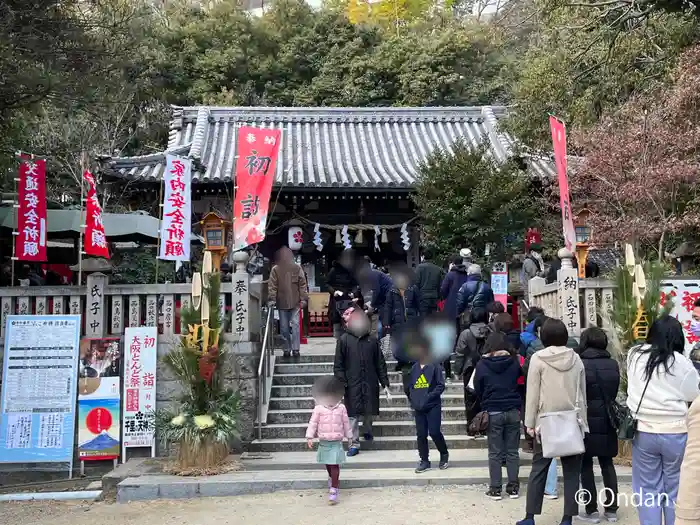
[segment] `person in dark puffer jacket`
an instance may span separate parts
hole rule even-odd
[[[508,477],[506,491],[510,498],[519,497],[519,455],[518,451],[520,438],[520,411],[522,400],[518,386],[518,380],[523,374],[516,352],[503,333],[495,332],[487,338],[484,349],[484,354],[476,366],[474,382],[474,389],[483,410],[489,414],[488,444],[490,486],[486,495],[492,499],[500,501],[502,492],[502,463],[505,459]]]
[[[601,468],[607,501],[602,502],[606,519],[616,519],[618,486],[613,459],[618,453],[618,442],[617,431],[611,424],[606,406],[616,399],[620,382],[620,372],[617,360],[613,359],[607,350],[608,340],[604,331],[596,327],[590,327],[582,332],[580,346],[580,354],[586,373],[586,391],[589,432],[585,438],[585,453],[582,460],[581,483],[582,489],[587,490],[591,497],[585,508],[585,512],[579,515],[580,520],[598,523],[599,519],[598,512],[597,490],[595,484],[593,468],[593,459],[597,457]]]

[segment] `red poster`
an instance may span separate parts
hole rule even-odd
[[[554,116],[550,116],[550,126],[552,135],[554,154],[558,178],[560,197],[560,203],[562,214],[564,240],[566,248],[573,252],[576,245],[576,235],[572,217],[570,195],[567,174],[566,143],[566,135],[565,124]]]
[[[83,176],[88,185],[86,212],[86,225],[84,243],[84,250],[86,254],[101,257],[108,259],[110,258],[106,237],[102,220],[102,210],[97,195],[95,180],[93,176],[89,171],[85,171]]]
[[[17,216],[16,256],[18,260],[40,262],[47,261],[47,215],[46,192],[46,160],[24,160],[19,166],[19,189],[18,193],[19,201]]]
[[[279,151],[281,132],[277,129],[242,127],[238,129],[237,145],[236,182],[237,186],[233,209],[233,249],[237,250],[262,241],[265,237],[266,225],[272,185],[275,177],[277,156]]]

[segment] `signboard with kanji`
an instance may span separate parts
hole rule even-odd
[[[155,429],[154,425],[156,404],[157,333],[157,326],[147,327],[130,327],[126,328],[124,340],[124,354],[125,358],[124,369],[123,438],[123,460],[126,459],[125,449],[137,447],[152,447],[152,455],[155,455]]]
[[[191,208],[191,159],[171,155],[167,155],[165,172],[163,177],[164,187],[163,215],[161,225],[159,258],[165,260],[179,261],[184,262],[190,260]]]
[[[45,316],[11,315],[6,318],[2,395],[0,405],[0,463],[69,463],[72,471],[75,421],[76,394],[79,364],[79,343],[81,322],[79,315],[51,315]]]

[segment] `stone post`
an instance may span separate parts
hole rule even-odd
[[[102,338],[106,334],[105,323],[105,302],[104,289],[107,283],[107,275],[97,272],[88,275],[86,288],[87,290],[85,308],[86,311],[85,316],[86,321],[85,326],[86,337],[95,338]]]
[[[580,338],[581,328],[579,294],[579,283],[578,272],[573,266],[573,254],[565,248],[559,250],[558,255],[562,262],[562,266],[558,273],[558,287],[559,309],[561,319],[566,325],[570,335],[576,338]]]
[[[233,259],[235,266],[234,274],[232,276],[233,293],[232,296],[232,311],[231,330],[236,340],[240,342],[246,341],[250,341],[250,276],[245,270],[249,257],[247,253],[241,251],[233,254]]]

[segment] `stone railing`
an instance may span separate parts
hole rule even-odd
[[[601,279],[579,279],[577,271],[573,266],[571,253],[563,249],[558,253],[563,263],[556,282],[546,284],[545,279],[537,277],[530,280],[528,288],[529,306],[538,306],[544,309],[546,315],[564,321],[572,334],[577,338],[582,330],[589,326],[596,326],[608,328],[608,313],[613,303],[613,296],[615,285],[612,281]]]
[[[157,326],[162,336],[174,336],[184,332],[180,316],[180,309],[191,303],[191,284],[109,285],[107,275],[96,273],[88,276],[86,286],[48,286],[0,288],[0,330],[3,336],[7,316],[12,314],[27,315],[36,314],[41,315],[82,314],[82,335],[86,337],[121,336],[129,326]],[[230,282],[222,282],[219,308],[228,320],[223,337],[226,342],[259,342],[261,335],[261,322],[260,313],[263,295],[263,283],[252,280],[246,272],[234,273]]]

